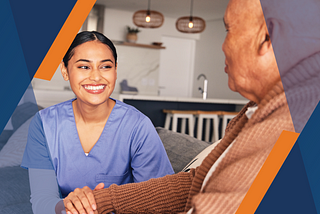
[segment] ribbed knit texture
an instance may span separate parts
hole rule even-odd
[[[271,150],[273,146],[283,130],[293,131],[294,130],[281,82],[274,86],[272,90],[258,106],[258,109],[247,123],[242,122],[246,116],[239,114],[236,119],[229,126],[224,140],[228,142],[236,140],[224,158],[213,173],[204,189],[203,193],[198,194],[192,197],[192,205],[194,208],[194,213],[234,213],[238,207]],[[187,206],[185,212],[191,207]],[[194,180],[199,176],[196,174]]]
[[[247,121],[247,117],[244,115],[247,109],[247,107],[254,105],[254,102],[249,102],[241,111],[234,120],[235,122],[232,123],[232,130],[230,131],[230,124],[226,131],[226,135],[216,147],[209,154],[204,160],[200,166],[198,167],[195,178],[193,179],[192,186],[189,193],[187,204],[185,208],[185,212],[187,212],[191,207],[191,201],[194,195],[198,194],[200,190],[205,177],[210,169],[211,167],[226,149],[233,141],[241,130],[244,125]]]
[[[168,175],[164,177],[156,179],[151,179],[145,182],[121,185],[123,186],[112,185],[107,189],[96,191],[94,193],[97,204],[98,212],[104,214],[112,211],[116,211],[116,213],[173,213],[182,212],[185,206],[188,195],[195,170],[193,168],[189,173],[183,172],[173,175]]]
[[[193,206],[193,213],[235,213],[245,195],[277,140],[283,130],[294,131],[293,125],[287,103],[287,99],[293,102],[302,101],[297,109],[314,108],[314,106],[309,107],[308,103],[317,103],[319,99],[319,90],[314,90],[320,88],[319,67],[320,55],[316,54],[298,65],[290,72],[281,79],[286,85],[286,97],[281,82],[278,82],[259,104],[258,109],[248,121],[244,113],[248,106],[253,106],[253,102],[248,103],[244,109],[228,125],[225,136],[221,141],[196,170],[192,170],[188,173],[180,173],[136,184],[128,184],[121,186],[111,185],[110,188],[94,192],[96,199],[99,213],[107,213],[112,211],[118,213],[174,213],[187,211]],[[201,193],[200,189],[204,179],[210,168],[217,159],[234,140],[233,145],[219,164]],[[304,83],[309,90],[303,90]],[[301,74],[304,70],[308,70],[307,74]],[[306,120],[302,117],[298,117],[302,122]]]
[[[296,132],[301,133],[301,132],[312,113],[314,109],[318,103],[320,99],[320,53],[316,53],[311,56],[297,64],[296,66],[284,75],[283,74],[282,79],[290,110],[295,128]]]

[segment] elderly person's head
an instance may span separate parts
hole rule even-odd
[[[266,21],[274,48],[274,51],[276,56],[279,69],[281,76],[287,73],[293,67],[304,59],[320,51],[320,29],[319,25],[320,15],[320,1],[318,0],[273,0],[261,0],[261,2]]]
[[[225,71],[228,75],[228,84],[230,89],[239,93],[246,98],[259,103],[270,89],[281,79],[278,71],[276,62],[267,27],[259,0],[230,0],[226,11],[224,17],[225,26],[227,31],[227,35],[222,48],[226,58],[225,62],[226,66]]]

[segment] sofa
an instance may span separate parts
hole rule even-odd
[[[13,130],[4,130],[0,136],[0,214],[32,214],[32,211],[30,201],[30,190],[27,170],[20,167],[22,156],[26,143],[27,133],[29,124],[34,114],[42,108],[32,103],[24,103],[16,108],[11,118]],[[160,127],[155,127],[163,143],[175,173],[179,172],[187,166],[189,162],[203,150],[211,144],[196,139],[187,135],[170,131]],[[192,162],[193,167],[196,164]]]

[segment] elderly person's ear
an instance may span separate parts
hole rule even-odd
[[[263,36],[260,41],[260,47],[258,52],[260,56],[262,56],[269,52],[269,51],[273,51],[270,37],[268,31],[266,31],[266,32]]]
[[[62,63],[61,61],[60,66],[61,73],[65,81],[68,81],[69,79],[69,78],[66,66],[65,65],[63,61]]]
[[[277,21],[274,19],[270,19],[266,20],[267,24],[266,25],[263,29],[264,34],[262,35],[261,36],[260,44],[259,55],[263,55],[267,53],[267,52],[271,50],[273,51],[271,41],[275,42],[275,38],[278,32],[278,26],[279,28]]]

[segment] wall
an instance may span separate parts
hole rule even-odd
[[[203,97],[198,89],[199,87],[203,87],[203,78],[197,80],[198,75],[202,73],[205,74],[208,80],[208,98],[240,99],[246,99],[237,93],[232,91],[228,87],[228,79],[227,75],[224,71],[225,63],[225,59],[224,54],[222,50],[222,46],[226,33],[222,18],[219,20],[206,21],[206,27],[205,31],[201,33],[201,39],[196,42],[196,47],[195,68],[194,72],[193,93],[193,97]]]
[[[137,27],[133,23],[132,19],[133,13],[125,11],[111,9],[105,8],[104,25],[104,34],[112,40],[117,41],[124,41],[126,34],[126,26]],[[175,25],[176,19],[165,17],[164,24],[159,28],[154,29],[138,28],[142,31],[138,33],[138,39],[137,43],[147,44],[151,44],[153,42],[161,42],[161,35],[177,37],[194,39],[199,40],[201,35],[197,34],[185,34],[181,33],[176,30]]]
[[[32,81],[32,87],[35,89],[54,90],[64,90],[65,88],[69,88],[69,82],[64,80],[61,73],[60,68],[60,66],[59,66],[56,71],[54,75],[50,81],[34,78]]]
[[[117,83],[113,93],[120,93],[121,89],[120,86],[120,82],[124,79],[128,80],[128,85],[138,88],[139,94],[148,95],[157,95],[158,93],[159,62],[160,58],[160,50],[158,49],[141,48],[124,46],[120,45],[116,45],[118,56]]]

